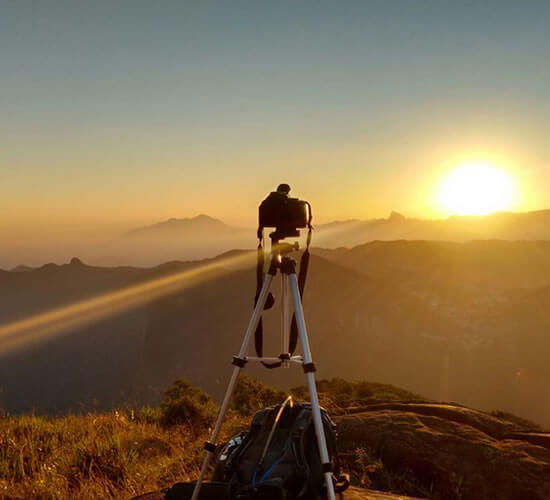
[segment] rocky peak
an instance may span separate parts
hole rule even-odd
[[[390,215],[388,220],[394,222],[402,221],[406,220],[406,217],[402,214],[398,212],[394,211],[392,211]]]

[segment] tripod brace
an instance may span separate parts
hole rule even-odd
[[[292,363],[301,365],[305,374],[311,402],[313,421],[317,440],[328,499],[335,500],[335,491],[332,477],[332,469],[324,430],[314,374],[316,370],[312,358],[302,304],[299,284],[296,275],[296,264],[293,259],[285,255],[296,248],[285,243],[272,246],[271,262],[269,268],[257,297],[254,310],[248,326],[238,355],[233,357],[232,363],[234,367],[210,440],[205,443],[204,448],[206,453],[196,485],[191,500],[198,500],[201,487],[211,459],[217,448],[216,444],[221,428],[222,423],[226,414],[237,383],[240,371],[250,361],[258,361],[264,363],[280,363],[287,366]],[[253,336],[260,322],[262,313],[270,295],[269,290],[273,280],[279,270],[281,274],[283,286],[283,318],[282,353],[277,357],[248,357],[247,353]],[[289,328],[290,298],[292,298],[295,319],[303,354],[303,356],[291,355],[289,351]]]

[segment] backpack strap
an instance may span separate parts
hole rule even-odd
[[[297,417],[291,430],[292,449],[297,465],[297,473],[305,479],[310,477],[311,471],[305,449],[306,448],[305,443],[309,429],[313,422],[311,407],[308,405],[300,405],[299,409],[300,413]],[[307,491],[308,485],[307,480],[303,482],[301,489],[297,493],[296,498],[302,498]]]
[[[279,423],[281,416],[287,407],[288,406],[291,410],[294,405],[294,402],[292,396],[288,396],[282,404],[276,407],[277,411],[273,424],[267,439],[259,462],[258,463],[258,468],[262,466],[266,455],[274,435],[276,429]],[[285,446],[285,452],[286,450],[286,444]]]
[[[323,410],[321,410],[323,424],[329,455],[332,461],[336,463],[338,455],[336,439],[336,426],[328,414]]]

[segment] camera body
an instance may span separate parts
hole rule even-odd
[[[310,204],[306,201],[301,200],[297,198],[292,198],[288,196],[290,188],[287,184],[281,184],[276,191],[270,193],[266,199],[259,205],[259,225],[261,228],[266,227],[272,227],[277,230],[271,235],[272,239],[282,239],[286,237],[294,237],[299,236],[298,228],[305,228],[309,226],[311,222],[311,211]]]

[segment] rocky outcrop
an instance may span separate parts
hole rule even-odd
[[[345,500],[419,500],[412,497],[405,496],[389,493],[365,489],[354,488],[352,487],[345,492],[344,496]],[[164,500],[166,491],[165,489],[164,491],[150,492],[133,498],[132,500]]]
[[[345,500],[416,500],[412,497],[406,496],[384,492],[367,489],[351,488],[345,492],[344,497]]]
[[[533,432],[518,423],[501,419],[485,413],[456,405],[413,402],[377,402],[349,408],[345,414],[336,417],[343,453],[363,447],[382,460],[384,467],[393,473],[408,473],[429,492],[432,499],[498,499],[502,500],[533,499],[550,499],[550,435],[542,432]]]

